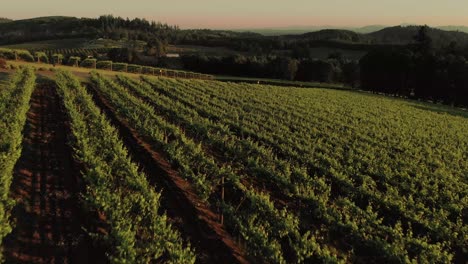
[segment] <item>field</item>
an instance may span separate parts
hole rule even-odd
[[[98,72],[39,71],[22,70],[0,72],[0,135],[0,161],[1,195],[0,206],[0,235],[5,262],[66,263],[71,261],[109,263],[448,263],[462,263],[467,260],[468,150],[468,114],[465,110],[353,91],[325,89],[297,88],[215,81],[160,78],[130,74]]]

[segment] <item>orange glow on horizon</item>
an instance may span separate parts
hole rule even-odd
[[[205,28],[224,29],[247,28],[276,28],[302,26],[356,27],[370,25],[398,25],[403,23],[418,24],[427,24],[432,26],[455,25],[463,25],[468,26],[468,1],[454,0],[439,1],[433,0],[383,0],[379,1],[371,0],[358,0],[354,1],[346,0],[296,0],[282,1],[260,0],[247,0],[225,1],[221,0],[173,1],[169,2],[161,0],[134,0],[130,1],[122,0],[86,0],[74,1],[52,0],[33,1],[27,0],[15,0],[3,6],[0,12],[0,17],[7,17],[17,19],[56,15],[84,17],[96,17],[103,14],[109,14],[130,18],[139,17],[179,26],[183,28]]]

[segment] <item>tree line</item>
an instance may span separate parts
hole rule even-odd
[[[414,39],[414,43],[400,48],[384,49],[373,50],[361,59],[359,63],[360,69],[360,81],[362,89],[380,93],[391,94],[397,96],[427,100],[460,106],[468,106],[468,50],[454,42],[452,42],[442,48],[435,48],[431,37],[427,34],[428,30],[428,26],[422,26]]]
[[[281,79],[301,81],[310,81],[328,83],[338,83],[344,82],[353,86],[357,85],[359,78],[359,64],[355,61],[345,59],[339,54],[330,54],[328,59],[322,59],[306,58],[298,59],[286,56],[245,56],[241,55],[223,56],[189,55],[185,55],[181,57],[183,63],[185,68],[192,70],[214,74],[240,76],[266,78]]]

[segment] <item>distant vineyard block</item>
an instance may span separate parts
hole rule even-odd
[[[126,72],[127,72],[128,64],[126,63],[113,63],[112,68],[113,66],[113,71]]]
[[[109,70],[113,70],[113,62],[111,61],[100,61],[96,63],[96,68],[99,69]]]

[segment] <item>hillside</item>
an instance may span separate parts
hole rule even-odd
[[[0,44],[4,44],[17,43],[29,41],[49,39],[60,39],[90,36],[96,31],[84,24],[85,21],[72,17],[41,17],[39,18],[21,20],[17,20],[7,23],[0,23]]]
[[[407,44],[412,42],[414,37],[417,33],[420,27],[418,26],[397,26],[383,29],[379,31],[368,34],[366,35],[372,42],[382,44]],[[468,45],[468,34],[463,32],[451,31],[447,31],[440,29],[430,28],[428,32],[429,35],[432,39],[434,44],[439,47],[441,46],[445,46],[452,42],[456,42],[462,46]]]
[[[63,39],[72,38],[108,38],[116,40],[123,39],[135,39],[146,40],[153,37],[166,39],[174,36],[174,33],[179,29],[175,26],[171,26],[164,24],[137,18],[132,20],[109,16],[101,16],[98,18],[80,18],[72,17],[55,16],[51,17],[43,17],[13,21],[9,23],[0,23],[0,44],[6,44],[45,40]]]
[[[304,39],[316,41],[334,41],[355,42],[360,43],[365,40],[365,36],[361,34],[349,30],[329,29],[325,29],[319,31],[306,33],[298,36],[293,35],[289,35],[288,38],[299,39]]]
[[[248,29],[238,29],[232,30],[238,32],[251,32],[261,34],[265,36],[270,36],[293,35],[297,35],[324,30],[331,29],[347,30],[363,34],[374,32],[382,29],[386,27],[382,25],[368,25],[370,26],[356,27],[348,27],[326,26],[303,26],[295,27],[295,26],[279,28],[257,28],[259,29],[254,28]]]
[[[441,27],[436,27],[439,29],[449,31],[458,31],[466,33],[468,33],[468,26],[439,26]]]
[[[82,18],[58,16],[53,16],[11,21],[7,19],[0,19],[0,45],[33,41],[74,38],[106,38],[116,40],[134,38],[145,41],[151,38],[162,39],[172,44],[200,45],[213,46],[238,46],[237,41],[255,42],[261,45],[278,39],[338,42],[344,42],[358,44],[397,45],[411,43],[419,27],[410,25],[406,26],[385,27],[376,25],[359,28],[335,29],[322,29],[318,27],[303,28],[295,31],[287,28],[280,31],[254,31],[238,31],[199,29],[182,30],[177,27],[136,18],[132,20],[109,16],[102,16],[98,18]],[[429,34],[436,46],[445,46],[454,41],[463,46],[468,44],[468,34],[463,32],[463,27],[452,27],[431,28]],[[313,31],[301,34],[305,30]],[[265,33],[270,36],[264,36],[259,33]],[[447,31],[442,29],[452,30]]]
[[[297,35],[288,35],[287,38],[292,39],[316,41],[327,41],[346,42],[360,44],[394,45],[403,45],[412,43],[420,27],[421,26],[396,26],[394,27],[389,27],[373,32],[365,34],[357,33],[353,31],[347,30],[329,29]],[[447,31],[431,27],[428,33],[436,47],[442,47],[447,45],[452,42],[457,42],[459,45],[464,46],[468,45],[468,33],[457,31]]]

